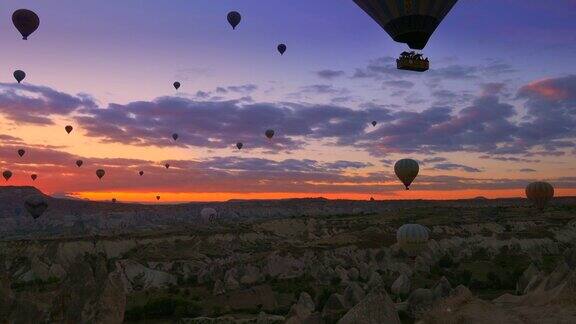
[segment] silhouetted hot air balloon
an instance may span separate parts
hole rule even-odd
[[[377,122],[376,121],[372,121],[372,123],[371,123],[374,128],[377,124]]]
[[[12,20],[14,25],[21,34],[25,41],[32,33],[36,31],[39,26],[40,22],[38,15],[34,12],[30,10],[26,9],[19,9],[14,12],[12,16]]]
[[[275,131],[271,129],[267,130],[266,129],[265,135],[268,139],[272,139],[275,134]]]
[[[173,85],[176,90],[177,90],[181,87],[181,83],[179,82],[174,82]]]
[[[39,195],[35,195],[26,199],[24,204],[26,209],[31,216],[35,219],[39,218],[48,208],[48,201],[43,197]]]
[[[97,177],[100,179],[102,179],[103,178],[105,174],[105,170],[101,169],[98,169],[96,172]]]
[[[160,196],[156,196],[156,199],[159,201],[161,197]]]
[[[287,48],[288,47],[284,44],[279,44],[277,47],[278,52],[282,55],[286,52]]]
[[[413,257],[425,247],[427,242],[429,238],[429,233],[427,228],[421,225],[417,224],[404,224],[398,229],[396,234],[397,242],[402,250],[408,254],[409,256]]]
[[[417,176],[419,171],[419,167],[418,163],[414,160],[410,159],[403,159],[396,162],[394,169],[395,173],[405,186],[408,191],[409,187],[414,180]]]
[[[18,152],[17,152],[20,157],[23,157],[25,155],[26,151],[23,149],[19,149]]]
[[[169,169],[170,168],[170,164],[167,163],[164,165],[166,169]]]
[[[229,23],[232,27],[234,29],[238,26],[241,21],[241,14],[235,11],[228,12],[227,19]]]
[[[172,134],[172,137],[175,141],[178,140],[179,136],[177,133],[173,133],[175,134]]]
[[[65,131],[69,134],[73,131],[73,127],[71,125],[67,125],[66,127],[65,125]]]
[[[206,223],[211,223],[215,221],[218,215],[217,211],[216,210],[212,208],[206,207],[201,210],[200,216],[202,221]]]
[[[554,196],[554,189],[552,185],[546,182],[533,182],[528,185],[525,190],[526,196],[538,209],[543,210],[548,203]]]
[[[77,167],[81,167],[83,165],[83,161],[81,160],[77,160],[76,163]]]
[[[115,203],[117,202],[116,198],[112,198],[112,202]]]
[[[38,176],[36,174],[32,174],[31,177],[31,178],[34,182],[36,180]]]
[[[371,196],[370,201],[374,201],[376,200],[372,197]]]
[[[417,50],[422,50],[436,29],[458,0],[437,0],[433,1],[413,0],[354,0],[354,2],[379,24],[396,42],[405,43],[412,49]],[[428,69],[428,61],[421,60],[421,55],[415,57],[413,53],[406,53],[406,55],[402,55],[399,61],[405,59],[407,64],[413,64],[404,67],[407,69],[418,71],[424,71]],[[400,62],[398,62],[398,68],[402,68]]]
[[[139,171],[139,175],[142,176],[144,175],[144,171]]]
[[[12,176],[13,175],[11,171],[7,170],[3,172],[3,176],[6,181],[8,181]]]
[[[26,78],[26,73],[24,71],[20,70],[15,70],[17,71],[14,71],[13,75],[17,82],[20,83]]]
[[[240,151],[243,147],[243,143],[239,142],[236,144],[236,146]]]

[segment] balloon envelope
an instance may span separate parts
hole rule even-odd
[[[160,196],[156,196],[156,199],[159,200],[160,200],[161,197]]]
[[[34,182],[36,180],[38,176],[36,174],[32,174],[31,177],[31,178]]]
[[[236,144],[236,146],[240,151],[243,147],[243,143],[239,142]]]
[[[539,209],[543,209],[554,196],[554,189],[552,185],[546,182],[533,182],[528,185],[525,190],[526,195],[529,200]]]
[[[172,137],[175,141],[178,140],[179,136],[177,133],[173,133],[175,134],[172,134]]]
[[[7,182],[12,176],[12,172],[8,170],[7,170],[3,172],[3,176]]]
[[[270,129],[265,132],[265,136],[269,139],[272,139],[275,134],[275,131]]]
[[[18,70],[14,71],[13,75],[17,82],[20,83],[25,79],[26,75],[27,74],[23,71],[21,70]]]
[[[100,179],[102,179],[105,174],[105,170],[102,169],[98,169],[96,172],[97,177]]]
[[[397,241],[402,250],[404,250],[408,255],[412,256],[416,254],[424,248],[429,238],[429,233],[427,228],[421,225],[417,224],[403,224],[397,231],[396,235]]]
[[[200,216],[202,221],[206,223],[210,223],[216,220],[216,218],[218,214],[216,210],[212,208],[206,207],[201,210]]]
[[[419,171],[419,167],[418,163],[414,160],[410,159],[403,159],[396,162],[394,169],[395,173],[405,186],[408,191],[409,187],[414,180],[417,176]]]
[[[181,83],[179,82],[174,82],[174,83],[173,85],[176,90],[177,90],[181,87]]]
[[[166,169],[169,169],[170,165],[171,164],[166,163],[165,166]]]
[[[69,134],[73,131],[73,127],[71,125],[67,125],[66,127],[65,125],[65,129],[68,134]]]
[[[18,155],[21,157],[23,157],[26,152],[24,151],[26,150],[20,149],[18,151]]]
[[[234,29],[238,26],[241,21],[241,14],[235,11],[228,12],[227,19],[229,23],[232,27]]]
[[[279,44],[277,47],[278,52],[282,55],[286,52],[287,48],[288,47],[284,44]]]
[[[14,25],[21,34],[24,40],[25,40],[34,32],[38,29],[40,22],[38,15],[34,12],[30,10],[26,9],[19,9],[14,12],[12,16],[12,20]]]
[[[30,197],[26,199],[25,203],[25,207],[29,214],[35,219],[39,218],[48,208],[48,202],[44,197],[37,195]]]
[[[139,175],[142,176],[144,175],[144,172],[143,171],[139,171]]]
[[[372,121],[372,125],[375,127],[377,124],[377,122],[376,121]]]
[[[354,2],[381,26],[396,42],[405,43],[412,49],[422,50],[436,29],[458,0],[354,0]]]
[[[76,163],[77,166],[80,167],[83,165],[83,161],[81,160],[77,160]]]

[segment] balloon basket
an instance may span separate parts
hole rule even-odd
[[[396,61],[397,63],[397,69],[402,70],[406,70],[419,72],[423,72],[429,70],[429,60],[426,58],[424,58],[420,55],[415,55],[411,53],[407,54],[407,55],[403,53]]]

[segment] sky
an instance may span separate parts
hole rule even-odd
[[[1,185],[32,185],[53,196],[85,199],[153,202],[161,195],[161,203],[302,197],[323,197],[337,199],[442,199],[524,196],[524,186],[533,181],[548,181],[555,186],[557,195],[576,195],[576,1],[506,0],[460,0],[438,28],[423,52],[430,59],[431,69],[423,74],[396,70],[394,59],[408,47],[395,42],[351,0],[315,0],[267,1],[261,0],[83,1],[6,0],[0,10],[0,59],[4,72],[0,74],[0,169],[12,171],[13,177]],[[22,40],[9,17],[19,7],[34,10],[41,18],[40,28],[26,41]],[[394,162],[405,157],[419,161],[421,173],[407,192],[393,174]],[[244,19],[235,31],[227,24],[226,14],[233,9],[240,12]],[[28,74],[22,85],[15,82],[11,73],[19,68]],[[278,43],[286,43],[288,50],[281,56],[276,50]],[[269,128],[277,132],[270,142],[263,134]],[[104,168],[106,175],[99,181],[94,171]],[[65,125],[75,126],[71,135],[64,131]],[[172,85],[175,80],[183,85],[177,92]],[[22,158],[17,155],[18,148],[27,150]],[[85,162],[79,169],[74,162],[79,159]],[[171,140],[172,133],[179,133],[178,141]],[[237,141],[244,144],[242,151],[236,148]]]

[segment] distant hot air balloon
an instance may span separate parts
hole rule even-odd
[[[40,22],[38,15],[34,12],[30,10],[24,9],[19,9],[14,12],[12,16],[12,20],[14,25],[21,34],[26,41],[29,36],[38,29]]]
[[[243,147],[243,143],[239,142],[236,144],[236,146],[240,151]]]
[[[26,199],[24,204],[26,209],[31,216],[35,219],[39,218],[48,208],[49,207],[48,202],[45,198],[39,195],[35,195]]]
[[[176,90],[177,90],[181,87],[181,83],[179,82],[174,82],[173,85]]]
[[[396,42],[405,43],[412,49],[417,50],[422,50],[436,29],[458,0],[437,0],[433,1],[411,0],[354,0],[354,2],[380,25]],[[424,71],[428,69],[428,61],[421,60],[421,56],[416,56],[412,53],[407,53],[398,60],[398,68],[402,68],[401,59],[406,59],[408,64],[412,64],[413,69],[405,65],[405,69],[420,71]],[[413,63],[415,60],[419,60],[418,64]]]
[[[101,169],[98,169],[96,172],[97,177],[100,179],[102,179],[103,178],[105,174],[105,170]]]
[[[394,169],[395,173],[405,186],[408,191],[409,187],[414,180],[417,176],[419,171],[419,167],[418,163],[414,160],[410,159],[403,159],[396,162]]]
[[[554,189],[552,185],[546,182],[533,182],[528,185],[525,190],[526,196],[538,209],[543,210],[548,203],[554,196]]]
[[[65,131],[69,134],[73,131],[73,127],[71,125],[67,125],[66,127],[65,125]]]
[[[217,219],[215,218],[219,215],[218,214],[216,210],[212,208],[206,207],[201,210],[200,216],[202,221],[206,223],[211,223]]]
[[[115,203],[117,202],[116,198],[112,198],[112,202]]]
[[[139,175],[142,176],[144,175],[144,171],[139,171]]]
[[[397,242],[402,250],[412,257],[416,255],[425,247],[427,242],[429,238],[429,233],[427,228],[421,225],[417,224],[403,224],[397,231],[396,238],[397,236]]]
[[[370,197],[370,201],[374,201],[376,200],[372,197]]]
[[[229,23],[232,27],[234,29],[238,26],[241,21],[241,14],[235,11],[228,12],[227,19]]]
[[[81,167],[83,165],[83,161],[81,160],[77,160],[76,163],[77,167]]]
[[[3,172],[3,177],[4,177],[7,182],[12,176],[13,175],[11,171],[7,170]]]
[[[156,199],[159,201],[161,197],[159,195],[155,197],[157,198]]]
[[[175,141],[178,140],[179,136],[177,133],[173,133],[175,134],[172,134],[172,137]]]
[[[38,176],[36,174],[32,174],[31,177],[31,178],[34,182],[36,180]]]
[[[288,47],[284,44],[279,44],[277,47],[278,52],[282,55],[286,52],[287,48]]]
[[[267,130],[266,129],[265,135],[268,139],[272,139],[275,134],[275,131],[271,129]]]
[[[376,121],[372,121],[372,123],[371,123],[374,128],[377,124],[377,122]]]
[[[23,149],[19,149],[18,152],[17,152],[20,157],[23,157],[25,155],[26,151]]]
[[[17,82],[20,83],[26,78],[26,73],[24,71],[20,70],[15,70],[17,71],[14,71],[13,75]]]
[[[170,164],[167,163],[164,165],[166,169],[169,169],[170,168]]]

